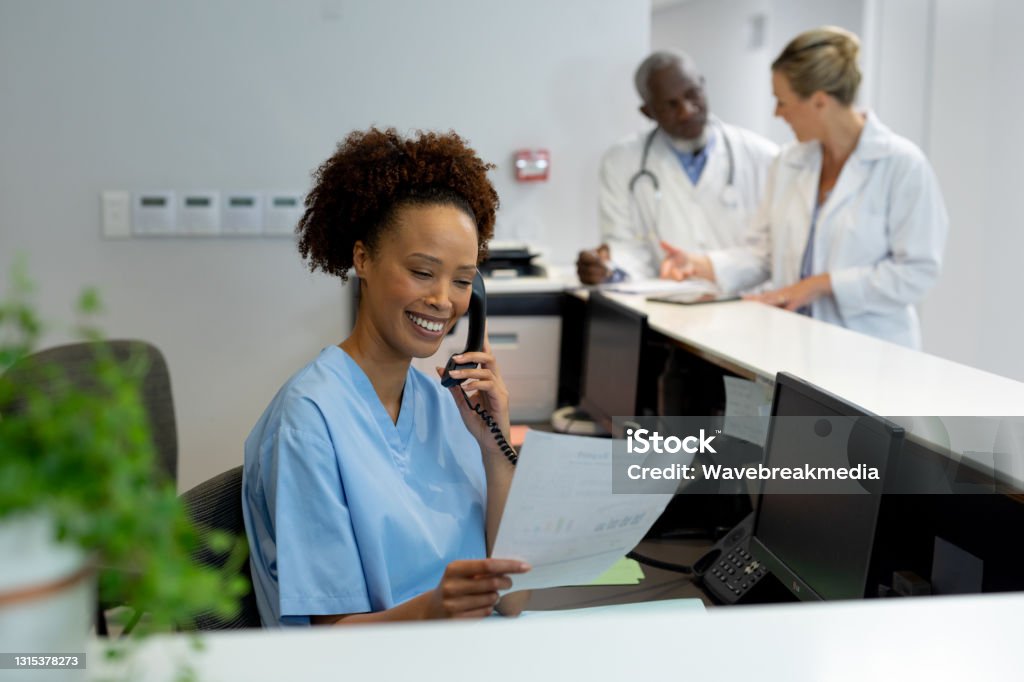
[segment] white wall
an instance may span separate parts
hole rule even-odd
[[[874,85],[870,105],[890,128],[914,142],[927,153],[930,142],[929,138],[934,60],[935,0],[868,0],[870,18],[867,22],[875,39],[864,65],[866,81]]]
[[[110,336],[143,338],[155,342],[167,355],[173,380],[180,438],[179,487],[186,488],[241,461],[243,439],[279,385],[323,346],[341,341],[349,326],[348,298],[335,279],[305,272],[291,239],[106,241],[99,236],[100,190],[306,188],[312,171],[348,131],[374,124],[411,128],[453,128],[470,139],[484,158],[500,165],[494,176],[502,201],[499,237],[540,237],[559,261],[570,262],[581,244],[596,243],[596,165],[605,145],[637,125],[629,90],[608,86],[626,82],[649,46],[649,3],[624,0],[413,1],[301,0],[194,0],[0,1],[0,267],[5,273],[15,252],[27,253],[45,315],[66,320],[70,301],[83,283],[99,284],[109,311],[102,324]],[[515,187],[508,164],[513,149],[541,145],[553,152],[552,179],[547,185]]]
[[[1019,90],[1020,73],[1024,66],[1024,45],[1019,38],[1024,30],[1024,7],[1012,0],[936,0],[936,11],[930,131],[931,155],[942,184],[951,218],[951,232],[943,280],[929,305],[925,331],[932,352],[1024,381],[1024,327],[1018,314],[1020,291],[1024,290],[1024,272],[1018,257],[1024,247],[1024,220],[1021,216],[1018,161],[1024,153],[1024,134],[1018,120],[1024,97]]]
[[[991,116],[989,111],[992,101],[991,44],[994,34],[993,0],[974,0],[970,2],[941,2],[936,5],[931,81],[932,96],[928,104],[929,156],[940,181],[950,218],[950,229],[941,280],[927,300],[922,318],[925,348],[930,352],[986,369],[995,369],[984,353],[985,303],[977,295],[987,290],[985,269],[979,267],[987,250],[986,241],[999,242],[1002,228],[990,224],[990,152]],[[1013,376],[1009,366],[997,373]]]
[[[1024,47],[1019,38],[1024,27],[1024,7],[1011,0],[878,0],[880,39],[878,111],[895,129],[920,143],[927,152],[941,183],[951,223],[942,277],[923,306],[923,330],[926,351],[1019,380],[1024,380],[1024,326],[1017,316],[1017,292],[1024,290],[1024,274],[1017,261],[1024,247],[1016,161],[1024,152],[1024,134],[1017,119],[1024,97],[1016,86],[1024,61]]]
[[[1024,253],[1024,213],[1021,208],[1021,182],[1020,161],[1024,156],[1024,129],[1019,118],[1024,108],[1021,74],[1024,69],[1024,4],[1014,0],[998,0],[994,7],[991,61],[985,66],[990,72],[988,111],[990,115],[986,149],[991,184],[986,195],[989,205],[985,253],[972,264],[975,276],[984,272],[984,280],[970,290],[983,311],[983,318],[974,331],[981,340],[980,366],[1024,381],[1024,322],[1020,313],[1020,295],[1024,290],[1024,270],[1021,266],[1021,258]],[[976,125],[969,119],[963,121],[958,134],[974,135]],[[972,221],[967,220],[959,227],[963,234],[976,239],[972,232]],[[956,52],[956,42],[945,46],[951,52]]]

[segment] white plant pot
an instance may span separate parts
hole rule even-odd
[[[96,602],[96,576],[88,567],[88,558],[84,551],[74,546],[56,543],[53,519],[43,514],[26,514],[0,519],[0,648],[3,652],[45,655],[83,653],[86,648],[86,640],[94,617]],[[46,680],[85,680],[85,670],[0,670],[0,680],[30,679],[34,682]]]

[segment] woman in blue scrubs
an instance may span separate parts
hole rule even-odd
[[[412,357],[430,357],[469,305],[472,281],[493,232],[498,196],[485,175],[490,168],[455,134],[422,133],[406,139],[392,129],[352,133],[318,171],[298,228],[300,253],[311,268],[346,279],[351,271],[358,274],[361,300],[352,334],[338,345],[327,347],[281,387],[245,442],[243,504],[255,592],[264,626],[487,616],[496,608],[507,615],[520,612],[526,593],[498,597],[498,590],[512,586],[508,575],[530,569],[520,561],[488,558],[515,469],[482,419],[467,406],[459,386],[443,389],[437,376],[427,376],[411,366]],[[468,352],[458,360],[480,365],[453,375],[471,381],[472,400],[489,413],[505,435],[509,433],[508,393],[489,345],[481,352]]]

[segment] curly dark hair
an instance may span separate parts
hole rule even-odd
[[[305,200],[306,209],[296,229],[299,250],[311,271],[321,270],[347,281],[349,269],[353,266],[353,246],[361,240],[373,254],[376,250],[381,236],[393,223],[398,208],[411,205],[449,205],[463,210],[476,223],[479,243],[478,264],[487,256],[487,242],[493,237],[495,216],[499,203],[498,195],[485,174],[495,165],[483,162],[461,137],[451,130],[447,134],[419,131],[415,137],[402,138],[393,127],[386,130],[370,129],[349,134],[336,151],[315,173],[315,184]]]

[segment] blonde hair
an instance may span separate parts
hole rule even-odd
[[[857,62],[860,44],[856,35],[842,28],[831,26],[826,26],[802,32],[786,46],[772,64],[772,70],[785,76],[794,92],[803,99],[820,90],[834,97],[842,104],[848,106],[854,102],[861,79],[861,72]]]

